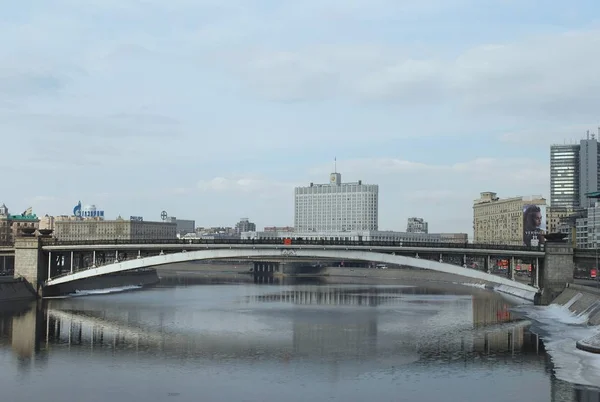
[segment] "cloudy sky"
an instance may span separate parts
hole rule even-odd
[[[248,217],[260,226],[293,224],[293,186],[327,181],[335,156],[343,180],[380,184],[380,229],[403,230],[409,215],[427,218],[432,231],[472,232],[472,201],[482,191],[497,191],[501,197],[549,193],[549,144],[576,141],[600,126],[600,8],[595,0],[554,1],[532,0],[167,0],[25,0],[4,4],[0,20],[0,167],[3,176],[0,197],[14,213],[31,206],[37,214],[68,214],[78,200],[105,210],[108,217],[142,215],[147,220],[158,220],[161,209],[176,217],[195,219],[198,225],[233,225],[240,217]]]

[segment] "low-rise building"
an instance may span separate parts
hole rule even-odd
[[[113,240],[150,240],[173,239],[177,237],[177,223],[165,222],[139,221],[125,220],[119,217],[115,220],[98,220],[84,219],[76,220],[56,220],[55,224],[54,237],[59,240],[66,241],[73,241],[96,240],[100,241]]]
[[[191,220],[179,219],[175,217],[168,217],[165,222],[176,223],[176,230],[177,236],[181,237],[191,233],[195,233],[195,221]]]
[[[264,227],[263,231],[266,232],[293,232],[295,231],[294,227],[288,226],[276,227],[278,226],[272,226],[268,227]]]
[[[38,230],[40,221],[35,213],[33,213],[31,208],[29,208],[21,214],[14,215],[10,214],[6,205],[2,204],[0,207],[0,243],[13,243],[15,239],[23,229],[31,229]]]
[[[582,208],[558,207],[548,206],[547,209],[547,229],[548,233],[555,233],[560,231],[561,222],[565,221],[568,217],[586,209]]]
[[[256,227],[255,223],[251,222],[250,222],[248,218],[241,218],[239,222],[235,224],[235,230],[238,235],[242,233],[243,232],[247,232],[256,231]]]
[[[558,231],[567,235],[567,239],[574,247],[587,249],[596,248],[600,240],[600,203],[596,202],[586,209],[579,209],[565,217],[562,217],[558,226]]]
[[[410,217],[407,221],[407,227],[406,232],[411,233],[428,233],[428,222],[427,222],[422,218],[414,217]]]

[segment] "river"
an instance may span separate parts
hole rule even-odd
[[[539,337],[530,331],[530,323],[511,312],[515,299],[473,287],[424,283],[385,285],[352,283],[334,284],[319,280],[258,284],[244,278],[210,279],[200,277],[165,279],[156,287],[132,291],[45,300],[31,305],[14,305],[0,310],[0,396],[7,401],[82,401],[86,402],[233,401],[512,401],[544,402],[600,401],[598,389],[571,384],[554,377],[552,363]]]

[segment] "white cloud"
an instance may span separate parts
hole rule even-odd
[[[488,113],[520,117],[545,116],[553,118],[580,118],[596,114],[600,103],[596,94],[600,91],[600,76],[597,72],[600,56],[596,51],[600,43],[600,31],[582,31],[532,37],[514,43],[479,45],[447,58],[413,58],[401,49],[378,46],[319,46],[282,50],[255,49],[243,53],[236,61],[236,68],[258,92],[272,99],[289,100],[351,97],[357,100],[377,100],[400,101],[409,104],[422,103],[437,104],[450,102],[464,111],[475,113]]]
[[[374,177],[380,175],[399,174],[412,176],[418,179],[426,177],[432,177],[443,175],[438,177],[453,176],[465,181],[473,179],[490,181],[503,178],[515,181],[527,181],[534,180],[542,182],[548,179],[548,169],[544,169],[544,163],[526,158],[488,158],[478,158],[464,162],[449,164],[431,164],[391,158],[370,158],[342,161],[338,162],[338,170],[347,175],[360,175]],[[310,169],[312,175],[325,177],[325,174],[331,171],[331,166],[324,165]]]
[[[504,133],[500,136],[500,140],[507,143],[522,145],[534,145],[545,146],[549,144],[566,144],[579,143],[579,140],[585,138],[589,130],[590,136],[594,135],[596,138],[600,138],[600,124],[590,123],[588,124],[580,124],[564,126],[553,126],[541,125],[534,129],[528,129],[509,132]],[[599,115],[599,123],[600,123],[600,113]]]
[[[206,180],[202,180],[198,182],[198,189],[203,192],[211,192],[237,194],[241,195],[248,194],[257,195],[264,198],[275,197],[284,194],[293,195],[293,189],[297,184],[289,182],[274,181],[270,179],[251,176],[244,176],[231,178],[217,177]]]
[[[4,8],[0,29],[11,40],[0,43],[0,147],[18,151],[3,152],[0,165],[6,175],[22,178],[4,183],[6,203],[23,210],[40,193],[57,199],[36,200],[49,212],[67,213],[79,197],[101,205],[110,214],[159,216],[161,209],[208,224],[232,224],[238,216],[248,216],[261,224],[292,224],[293,186],[325,181],[332,166],[314,166],[331,155],[355,155],[363,159],[340,160],[338,167],[345,179],[381,184],[381,228],[403,229],[406,216],[421,215],[430,221],[432,230],[470,230],[471,202],[482,190],[495,190],[502,196],[548,193],[548,166],[539,149],[566,137],[581,136],[598,123],[600,76],[597,72],[599,31],[549,33],[548,28],[513,20],[520,15],[507,13],[504,0],[490,0],[484,6],[472,0],[321,0],[265,2],[202,0],[92,0],[87,2],[59,0],[49,3],[39,0],[28,12],[16,1]],[[533,7],[534,1],[510,2],[508,8]],[[469,33],[486,25],[480,37]],[[40,178],[31,193],[31,177]],[[511,15],[510,22],[497,17]],[[530,144],[532,157],[525,155]],[[538,36],[523,36],[538,31]]]

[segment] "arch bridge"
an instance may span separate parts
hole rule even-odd
[[[535,267],[536,273],[545,256],[543,251],[521,247],[454,244],[436,244],[432,245],[385,242],[341,241],[309,241],[276,239],[269,241],[253,241],[249,240],[201,242],[196,241],[132,242],[107,242],[96,244],[89,242],[44,242],[40,248],[47,261],[47,274],[43,282],[44,288],[103,275],[184,262],[202,260],[219,260],[232,259],[252,261],[275,259],[284,262],[290,262],[310,260],[360,261],[407,266],[451,274],[497,285],[503,285],[532,293],[537,291],[536,287],[512,280],[516,259],[529,259]],[[511,262],[506,277],[491,274],[491,260],[493,256],[501,256]],[[476,258],[484,261],[483,269],[467,268],[467,261]],[[270,269],[277,270],[279,265],[273,264]]]

